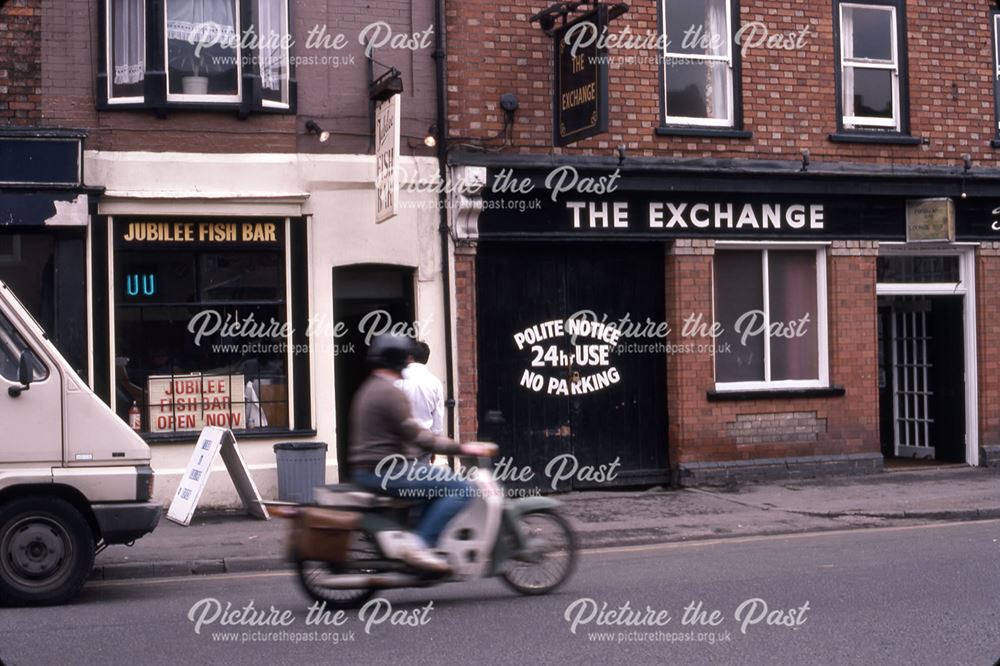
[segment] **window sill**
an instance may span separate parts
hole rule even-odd
[[[706,397],[709,402],[746,401],[755,400],[782,399],[817,398],[840,397],[846,395],[846,390],[838,385],[829,387],[797,389],[759,389],[724,391],[708,391]]]
[[[903,145],[914,146],[929,143],[924,137],[912,136],[895,133],[849,132],[838,132],[829,135],[829,141],[836,143],[880,144],[897,145]]]
[[[317,430],[291,430],[274,428],[276,429],[261,429],[250,431],[235,431],[234,435],[237,440],[298,438],[313,437],[317,435]],[[200,436],[200,431],[190,431],[175,433],[140,433],[141,437],[149,444],[168,444],[191,443],[197,442]]]
[[[730,128],[726,128],[674,126],[663,126],[655,129],[655,134],[659,136],[668,136],[722,138],[749,139],[753,137],[752,132]]]

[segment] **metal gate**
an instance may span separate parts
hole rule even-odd
[[[892,351],[894,435],[895,455],[901,457],[934,458],[935,452],[931,439],[932,418],[930,414],[930,404],[933,394],[929,383],[931,367],[928,352],[931,337],[928,327],[928,314],[931,304],[927,301],[911,301],[894,305],[891,318],[891,339]]]
[[[664,245],[657,243],[483,243],[479,247],[477,261],[478,406],[481,432],[498,440],[502,456],[510,459],[514,469],[530,468],[532,479],[524,484],[546,490],[659,483],[668,481],[665,338],[655,337],[647,323],[665,322]],[[568,335],[567,318],[579,313],[603,323],[612,323],[621,334],[612,345],[607,338]],[[500,412],[505,424],[491,432],[488,415]],[[507,485],[519,485],[512,474],[506,479]]]

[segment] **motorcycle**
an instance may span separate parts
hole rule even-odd
[[[527,595],[545,594],[563,585],[575,569],[577,557],[576,538],[568,522],[559,512],[560,503],[548,497],[534,496],[513,499],[507,496],[492,470],[492,460],[479,458],[470,480],[475,490],[473,498],[448,524],[434,549],[450,563],[450,574],[429,573],[406,564],[400,556],[413,540],[411,510],[425,502],[377,495],[351,483],[317,487],[313,504],[281,505],[268,504],[273,514],[292,520],[292,530],[288,554],[294,564],[302,589],[314,600],[336,609],[360,606],[381,589],[420,587],[497,576],[514,591]]]

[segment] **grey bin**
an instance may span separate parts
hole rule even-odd
[[[309,503],[313,501],[315,487],[325,485],[327,444],[320,442],[298,442],[274,444],[277,464],[278,497],[279,501]]]

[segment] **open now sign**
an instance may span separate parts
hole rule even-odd
[[[150,376],[148,381],[149,429],[153,433],[195,430],[200,430],[206,427],[217,427],[235,429],[245,428],[245,379],[243,375],[211,375],[195,373],[187,375],[161,376]]]

